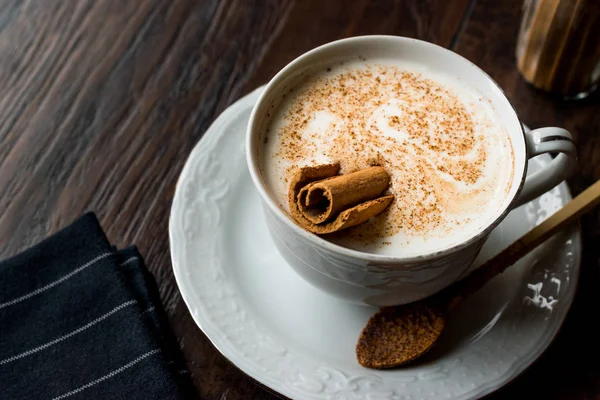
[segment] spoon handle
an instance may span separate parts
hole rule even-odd
[[[448,310],[452,309],[465,298],[477,291],[493,278],[552,236],[590,210],[600,202],[600,179],[539,225],[534,228],[497,255],[486,262],[461,280],[447,288],[442,292],[445,299],[449,299],[448,303]]]

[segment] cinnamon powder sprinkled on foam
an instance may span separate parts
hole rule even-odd
[[[364,241],[392,236],[400,231],[419,234],[446,224],[451,213],[456,212],[461,203],[477,207],[471,200],[491,187],[476,184],[483,173],[486,161],[486,152],[468,110],[454,94],[436,82],[391,66],[371,65],[361,68],[314,78],[287,95],[294,96],[278,134],[270,137],[280,142],[271,162],[284,162],[287,166],[284,179],[287,183],[296,165],[322,157],[341,163],[341,173],[348,173],[376,164],[385,167],[392,177],[391,191],[396,199],[385,211],[369,221],[343,232]],[[452,221],[453,226],[460,222]]]

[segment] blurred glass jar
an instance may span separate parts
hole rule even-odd
[[[586,97],[598,87],[600,76],[600,0],[524,0],[523,13],[516,51],[518,69],[525,80],[537,88],[560,95],[566,98],[574,99]]]

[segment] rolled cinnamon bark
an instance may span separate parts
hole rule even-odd
[[[292,180],[288,197],[289,208],[292,216],[300,226],[316,234],[327,234],[357,225],[382,212],[392,201],[395,196],[391,195],[380,196],[389,186],[391,179],[383,167],[372,167],[345,175],[336,175],[339,171],[339,164],[326,164],[313,167],[304,167],[299,169]]]

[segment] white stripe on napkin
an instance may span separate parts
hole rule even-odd
[[[32,297],[41,293],[67,280],[82,271],[91,266],[98,261],[107,257],[114,254],[112,253],[105,253],[100,255],[69,273],[62,277],[44,286],[24,295],[4,303],[0,303],[0,309],[5,307],[10,306]]]
[[[138,257],[134,257],[136,256],[132,257],[131,257],[120,264],[119,263],[119,267],[125,266],[126,265],[133,261],[138,259]]]
[[[74,390],[53,398],[52,400],[60,400],[78,393],[105,380],[109,379],[118,374],[131,367],[146,358],[154,354],[158,353],[161,349],[156,349],[148,352],[140,356],[132,361],[113,371]]]
[[[132,304],[136,304],[136,300],[131,300],[133,301],[128,301],[114,308],[110,311],[96,319],[67,334],[64,335],[44,344],[14,356],[5,359],[0,361],[0,365],[6,364],[38,352],[62,341],[68,338],[80,333],[122,309]]]

